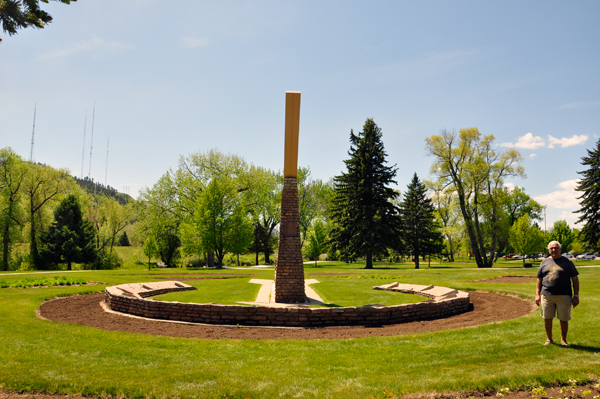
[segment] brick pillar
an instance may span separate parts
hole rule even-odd
[[[299,218],[299,203],[297,181],[297,177],[285,177],[282,195],[280,232],[279,237],[279,246],[278,255],[275,268],[275,302],[284,303],[304,303],[306,299],[304,288],[304,273],[301,246]]]

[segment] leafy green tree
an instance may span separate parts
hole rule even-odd
[[[3,31],[9,34],[9,36],[16,34],[18,29],[32,27],[40,29],[45,27],[46,24],[52,22],[52,17],[45,11],[40,8],[39,0],[0,0],[0,22],[2,25]],[[75,0],[54,0],[66,4],[70,4],[70,2]],[[48,0],[40,0],[45,3],[48,3]],[[3,40],[0,37],[0,42]]]
[[[8,270],[11,248],[13,244],[20,235],[21,231],[19,227],[23,224],[24,216],[21,201],[22,187],[27,171],[27,164],[9,147],[0,150],[0,235],[2,238],[2,260],[0,264],[0,270]]]
[[[121,204],[117,199],[100,194],[95,196],[87,196],[88,202],[87,218],[92,222],[96,231],[96,240],[98,252],[112,254],[113,249],[118,240],[119,235],[131,222],[135,217],[134,207],[132,203]]]
[[[306,257],[310,260],[315,260],[315,266],[317,266],[317,262],[321,254],[327,252],[327,238],[325,225],[322,221],[317,219],[310,228],[307,233],[307,245],[305,245],[303,249]]]
[[[595,150],[587,150],[588,155],[582,158],[582,165],[587,166],[586,170],[578,172],[582,177],[579,181],[576,190],[582,193],[579,198],[581,207],[577,212],[581,214],[577,223],[584,223],[581,233],[581,240],[596,252],[600,252],[600,154],[600,140],[597,141]]]
[[[50,204],[63,198],[65,194],[75,189],[75,182],[66,169],[56,169],[45,165],[29,164],[29,169],[23,182],[23,198],[26,203],[28,216],[30,239],[30,257],[33,264],[36,268],[41,266],[41,261],[38,248],[38,241],[39,235],[46,225],[44,220],[45,212]]]
[[[437,176],[443,188],[448,187],[455,191],[476,262],[478,267],[492,267],[502,234],[502,230],[505,218],[502,207],[503,185],[506,178],[510,176],[524,176],[524,169],[520,164],[522,158],[519,152],[513,149],[498,153],[493,145],[494,135],[482,137],[477,128],[460,129],[459,135],[446,131],[426,139],[426,151],[435,158],[430,171]]]
[[[162,261],[169,267],[174,266],[181,255],[179,249],[181,246],[181,227],[183,216],[181,201],[172,173],[168,172],[159,179],[152,188],[141,190],[137,204],[137,209],[139,222],[137,226],[141,237],[153,236],[156,241],[158,252]]]
[[[70,195],[64,199],[54,211],[54,216],[55,220],[47,231],[41,234],[41,246],[40,255],[46,265],[54,263],[67,263],[67,270],[72,270],[72,263],[91,263],[96,259],[97,253],[95,247],[94,237],[95,233],[92,224],[88,221],[83,219],[81,207],[76,196]]]
[[[442,237],[435,219],[435,209],[430,198],[427,197],[427,189],[415,173],[411,181],[400,205],[401,233],[404,250],[410,254],[414,259],[416,269],[419,269],[419,258],[426,255],[437,254],[441,252],[440,244],[442,241]]]
[[[526,194],[523,188],[517,186],[510,190],[506,189],[507,194],[503,204],[509,218],[510,227],[523,215],[529,215],[532,220],[542,221],[543,213],[543,206]]]
[[[150,271],[151,269],[151,258],[155,257],[160,254],[159,253],[156,241],[152,235],[149,235],[146,239],[143,246],[143,250],[146,257],[148,257],[148,267]]]
[[[240,254],[246,252],[251,243],[253,231],[251,220],[247,212],[242,198],[231,181],[217,179],[213,179],[204,191],[198,201],[197,210],[195,220],[200,239],[200,244],[203,251],[208,252],[214,252],[217,258],[217,267],[223,266],[223,259],[226,253]]]
[[[309,167],[302,167],[298,169],[298,184],[299,206],[299,217],[301,236],[301,244],[303,247],[309,229],[316,218],[326,218],[326,206],[333,188],[319,179],[312,179],[311,172]]]
[[[445,240],[446,250],[450,262],[454,262],[454,253],[458,250],[460,243],[464,236],[464,229],[461,220],[460,210],[457,202],[455,193],[451,190],[443,188],[439,181],[427,183],[432,193],[432,202],[435,206]]]
[[[575,235],[572,229],[565,220],[557,220],[554,224],[552,229],[550,233],[549,241],[558,241],[561,245],[561,252],[566,253],[570,252],[572,248],[575,241]]]
[[[514,223],[510,230],[510,245],[514,248],[516,252],[523,255],[523,264],[525,264],[525,255],[530,255],[542,251],[544,248],[544,235],[537,225],[535,225],[529,215],[523,215]]]
[[[361,132],[356,136],[351,129],[349,159],[344,161],[348,171],[334,178],[334,193],[329,214],[333,224],[330,234],[330,239],[334,248],[340,251],[342,257],[353,259],[359,256],[364,256],[366,260],[366,269],[373,269],[373,256],[385,256],[390,248],[395,246],[400,232],[400,223],[397,209],[391,201],[399,195],[389,185],[395,182],[396,169],[387,165],[381,130],[372,119],[367,119]]]

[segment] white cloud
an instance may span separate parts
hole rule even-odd
[[[515,184],[510,182],[506,183],[504,183],[504,186],[510,191],[511,191],[515,188]]]
[[[38,61],[42,61],[69,56],[78,52],[95,50],[96,51],[101,49],[110,50],[132,49],[134,46],[127,44],[115,42],[109,42],[102,38],[92,34],[92,38],[86,41],[82,41],[68,45],[56,51],[44,54],[38,57]]]
[[[564,148],[585,143],[588,139],[588,135],[574,135],[570,138],[564,138],[558,139],[550,135],[548,137],[548,148],[554,148],[555,145],[559,145]]]
[[[535,159],[537,156],[537,154],[531,154],[528,156],[532,159]]]
[[[207,46],[209,42],[208,39],[204,38],[187,37],[183,37],[182,40],[182,46],[186,48],[195,48],[200,47]]]
[[[600,106],[600,101],[587,102],[585,101],[578,101],[580,102],[576,102],[564,104],[557,107],[555,108],[558,109],[565,109],[584,108],[591,107]]]
[[[534,197],[534,199],[541,204],[548,206],[548,208],[566,209],[573,208],[579,208],[580,206],[578,198],[581,195],[575,189],[577,185],[578,179],[561,182],[555,187],[562,189],[560,190]]]
[[[581,179],[574,179],[572,180],[568,180],[560,183],[555,186],[558,188],[560,188],[564,190],[575,191],[576,188],[580,180]]]
[[[539,136],[535,136],[534,137],[532,133],[528,133],[523,136],[519,138],[515,144],[511,143],[502,143],[501,146],[506,147],[513,147],[527,149],[535,149],[540,147],[544,147],[545,145],[544,139]]]

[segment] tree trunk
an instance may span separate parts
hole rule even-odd
[[[372,253],[370,252],[368,252],[366,256],[366,264],[365,269],[373,269]]]
[[[10,227],[8,219],[4,229],[3,244],[3,255],[2,264],[0,268],[0,270],[4,271],[8,270],[8,263],[9,249],[10,239],[9,235]]]
[[[68,271],[72,270],[71,261],[68,261],[67,264],[67,270],[70,270]]]
[[[35,213],[33,209],[33,202],[31,202],[30,215],[31,219],[30,228],[30,238],[31,242],[30,249],[30,254],[31,260],[33,264],[36,269],[40,266],[39,252],[38,251],[36,236],[36,232]]]
[[[207,263],[208,267],[214,267],[214,252],[209,252],[207,258]]]

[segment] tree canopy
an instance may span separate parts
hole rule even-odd
[[[494,135],[482,136],[477,128],[460,129],[459,135],[453,132],[444,131],[439,135],[435,135],[426,139],[426,151],[435,158],[431,168],[431,173],[437,176],[442,186],[451,188],[456,194],[473,254],[478,267],[491,267],[502,236],[504,220],[502,207],[503,185],[506,178],[510,176],[524,176],[524,169],[520,164],[522,160],[520,153],[513,148],[498,154],[493,145]]]
[[[48,23],[52,22],[52,17],[45,11],[40,8],[40,0],[4,0],[0,0],[0,21],[3,30],[10,36],[16,34],[18,29],[30,27],[41,29]],[[53,0],[61,3],[68,4],[77,0]],[[48,3],[50,0],[41,0],[44,3]],[[3,40],[0,36],[0,42]]]

